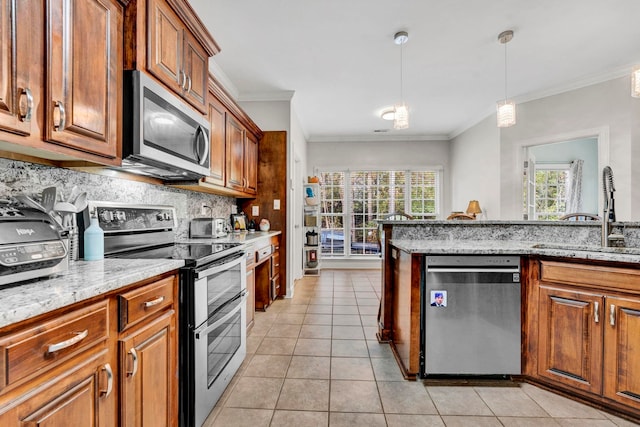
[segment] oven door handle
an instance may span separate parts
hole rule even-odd
[[[243,290],[240,297],[233,301],[238,301],[237,307],[228,313],[223,317],[212,324],[203,324],[198,328],[194,330],[194,334],[196,339],[207,336],[210,331],[217,328],[222,324],[223,324],[235,315],[238,311],[242,309],[243,305],[246,301],[247,298],[246,291]]]
[[[246,255],[243,250],[237,253],[223,259],[219,264],[215,264],[209,268],[205,266],[203,270],[196,271],[195,278],[199,279],[210,276],[217,273],[228,269],[238,264],[241,264],[244,260]]]
[[[467,267],[431,267],[427,266],[427,273],[434,273],[432,274],[441,273],[520,273],[519,267],[497,268],[489,268]]]

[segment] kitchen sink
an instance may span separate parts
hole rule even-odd
[[[541,243],[531,246],[535,249],[544,249],[565,250],[570,251],[593,252],[611,253],[633,255],[640,255],[640,248],[612,247],[606,247],[586,245],[573,245],[550,243]]]

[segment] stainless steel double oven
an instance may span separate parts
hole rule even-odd
[[[105,232],[105,255],[111,257],[148,259],[168,258],[185,260],[185,267],[180,270],[179,307],[179,361],[180,425],[187,427],[200,427],[215,405],[246,356],[246,259],[243,245],[236,243],[215,243],[201,240],[175,243],[175,210],[171,207],[161,206],[116,204],[107,202],[90,202],[89,210],[95,209],[101,226]]]

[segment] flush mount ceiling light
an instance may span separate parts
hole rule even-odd
[[[394,129],[405,129],[409,127],[409,118],[408,109],[404,102],[403,93],[403,46],[408,40],[408,33],[405,31],[399,31],[394,36],[394,40],[395,44],[400,45],[400,104],[394,105],[393,116],[394,123],[393,125]]]
[[[395,114],[395,108],[390,108],[382,111],[380,117],[385,120],[392,121],[390,120],[394,120]]]
[[[504,75],[505,95],[504,100],[497,102],[497,127],[509,127],[516,124],[516,114],[515,103],[507,98],[507,43],[512,40],[514,33],[512,30],[506,30],[498,35],[498,41],[505,46],[504,61]]]
[[[640,98],[640,64],[639,66],[635,66],[632,71],[631,80],[631,93],[632,97]]]

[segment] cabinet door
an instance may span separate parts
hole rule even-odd
[[[606,297],[603,316],[604,328],[604,396],[624,404],[640,407],[640,300],[611,297]]]
[[[245,173],[245,187],[244,192],[255,195],[257,193],[258,175],[258,141],[252,134],[246,134],[246,144],[244,156],[245,156],[245,163],[244,167]]]
[[[183,66],[187,81],[185,86],[184,95],[187,100],[199,110],[203,113],[207,111],[208,85],[208,63],[209,57],[200,45],[186,29],[183,33],[184,45],[184,64]]]
[[[46,140],[109,158],[117,157],[118,123],[118,110],[121,98],[122,50],[122,8],[109,0],[47,0],[46,32],[47,48],[46,57],[47,87],[46,108]]]
[[[155,320],[150,322],[135,332],[119,340],[120,374],[121,389],[122,393],[120,401],[121,421],[121,426],[145,426],[150,427],[175,425],[177,421],[177,391],[175,379],[177,353],[175,334],[175,311],[170,311]]]
[[[6,412],[0,413],[0,425],[7,427],[46,426],[55,426],[76,427],[109,426],[117,425],[115,418],[115,395],[117,391],[114,387],[113,373],[108,361],[108,353],[106,349],[99,354],[76,360],[69,364],[69,369],[65,370],[51,380],[29,390],[17,405],[5,405]]]
[[[183,52],[183,27],[178,17],[168,5],[162,0],[147,0],[148,16],[147,51],[147,69],[156,77],[177,93],[181,93],[186,85],[186,81],[182,64]]]
[[[603,296],[586,292],[563,289],[541,285],[539,291],[539,335],[538,374],[546,378],[597,394],[602,393],[602,347],[603,343],[602,324],[605,320],[603,313]]]
[[[210,134],[210,174],[206,181],[223,186],[225,185],[226,155],[225,122],[226,117],[225,112],[225,108],[215,99],[213,95],[209,96],[209,120],[211,129]]]
[[[32,131],[32,121],[36,122],[33,116],[34,105],[32,82],[30,74],[30,63],[37,58],[33,57],[29,54],[33,51],[32,36],[38,34],[36,30],[37,24],[29,14],[29,8],[30,2],[25,0],[0,0],[0,129],[23,135],[30,135]]]
[[[244,156],[245,138],[246,136],[244,127],[235,120],[231,115],[227,115],[226,129],[227,147],[227,187],[235,190],[244,191]]]

